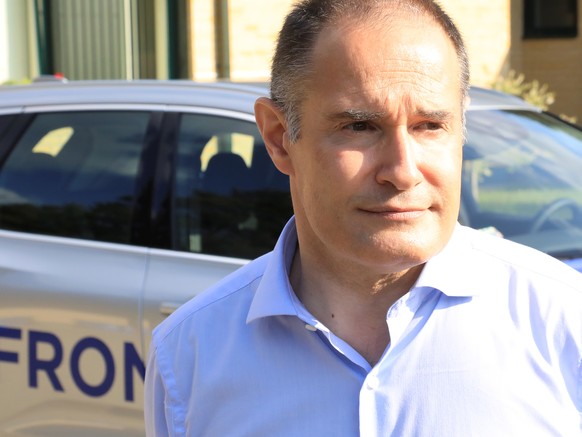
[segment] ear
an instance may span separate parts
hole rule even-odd
[[[288,151],[289,142],[287,132],[287,128],[284,115],[271,99],[264,97],[260,97],[256,102],[254,108],[257,125],[263,139],[268,152],[275,166],[283,173],[290,176],[293,172],[291,160]]]

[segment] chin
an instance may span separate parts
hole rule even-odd
[[[374,236],[368,243],[366,258],[373,262],[375,261],[381,264],[390,263],[402,263],[411,267],[422,264],[440,252],[446,244],[450,236],[443,228],[438,231],[430,232],[387,231]]]

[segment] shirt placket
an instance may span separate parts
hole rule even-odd
[[[386,382],[382,380],[382,375],[390,374],[390,363],[398,352],[397,346],[407,331],[422,300],[423,294],[419,289],[408,293],[392,305],[388,310],[386,320],[390,335],[390,343],[378,363],[369,371],[364,380],[360,393],[360,435],[368,437],[379,436],[384,436],[390,425],[387,421],[383,407],[387,387]]]

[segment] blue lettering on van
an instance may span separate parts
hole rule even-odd
[[[3,327],[0,326],[0,338],[5,338],[17,340],[20,340],[22,336],[22,331],[19,329]],[[15,352],[11,352],[0,350],[0,361],[3,361],[13,363],[18,363],[18,354]]]
[[[133,369],[136,369],[141,378],[142,382],[145,378],[145,365],[143,361],[132,343],[125,342],[124,347],[124,370],[125,392],[125,400],[129,402],[134,402],[134,386]]]
[[[71,374],[76,385],[82,392],[89,396],[96,397],[102,396],[110,390],[114,382],[115,368],[113,356],[107,347],[102,341],[95,338],[88,337],[81,340],[77,343],[73,349],[70,361]],[[82,353],[88,349],[93,349],[99,352],[103,358],[105,365],[105,375],[103,381],[99,384],[93,386],[87,383],[83,378],[80,369],[80,361]]]
[[[38,375],[39,371],[44,371],[48,377],[54,390],[59,391],[64,391],[56,373],[56,369],[61,365],[63,357],[63,349],[60,340],[53,334],[45,332],[33,331],[29,331],[29,338],[28,348],[29,358],[29,387],[38,387]],[[53,351],[52,358],[45,360],[41,360],[38,356],[38,344],[42,342],[51,345]]]
[[[113,354],[107,344],[101,340],[93,337],[83,337],[73,347],[69,360],[69,368],[75,387],[87,396],[96,397],[103,396],[109,392],[114,384],[116,373],[116,365]],[[54,391],[65,392],[58,373],[63,372],[64,351],[62,343],[55,333],[30,330],[28,334],[28,385],[32,388],[38,388],[40,378],[46,377]],[[145,365],[134,345],[126,341],[123,345],[123,361],[124,399],[128,402],[135,402],[135,387],[134,380],[137,373],[141,379],[142,384],[145,377]],[[89,350],[97,351],[104,363],[105,373],[103,379],[96,384],[90,384],[85,380],[81,367],[81,359],[84,353]],[[4,347],[2,339],[22,341],[24,332],[20,329],[0,326],[0,366],[3,362],[19,364],[20,360],[19,354]],[[43,354],[38,354],[41,347],[43,348]]]

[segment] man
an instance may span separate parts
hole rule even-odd
[[[273,64],[272,99],[258,99],[255,109],[258,125],[274,164],[289,177],[295,216],[285,228],[273,252],[255,260],[173,314],[154,333],[146,375],[146,421],[149,436],[531,436],[540,435],[579,436],[582,404],[582,277],[572,269],[536,251],[458,225],[464,114],[469,78],[466,52],[460,36],[450,19],[431,0],[305,0],[290,13],[281,32]]]

